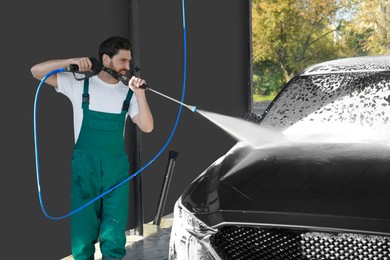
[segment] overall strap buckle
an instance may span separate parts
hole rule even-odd
[[[82,103],[85,104],[89,104],[89,94],[87,93],[88,94],[83,94],[82,97]]]
[[[126,99],[123,103],[122,110],[127,111],[128,111],[130,102],[127,100]]]
[[[83,109],[87,108],[88,110],[89,104],[89,80],[88,78],[84,80],[84,85],[82,97],[82,107]]]
[[[123,111],[128,111],[131,98],[133,94],[133,92],[129,87],[128,92],[126,98],[123,103],[122,110]]]

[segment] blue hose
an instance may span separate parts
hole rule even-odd
[[[50,219],[57,220],[65,218],[81,210],[92,203],[109,193],[123,184],[129,181],[133,178],[140,173],[150,165],[159,157],[166,148],[170,142],[176,130],[180,117],[183,105],[180,106],[175,123],[171,132],[166,142],[157,154],[146,164],[137,171],[119,183],[100,195],[88,202],[82,206],[62,216],[56,217],[52,217],[46,212],[42,198],[42,195],[40,183],[40,171],[39,167],[38,146],[38,139],[36,125],[36,115],[38,100],[38,95],[41,87],[48,77],[59,72],[63,72],[65,69],[63,68],[51,71],[43,77],[37,89],[35,97],[34,106],[34,140],[35,152],[36,172],[38,192],[40,205],[43,212],[46,217]],[[183,33],[184,57],[184,71],[183,80],[181,101],[184,102],[185,91],[186,87],[186,79],[187,47],[185,15],[185,0],[182,0]]]

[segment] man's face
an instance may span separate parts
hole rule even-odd
[[[128,50],[120,49],[117,54],[112,57],[110,61],[110,68],[114,70],[123,75],[125,75],[127,71],[130,71],[131,52],[132,51]]]

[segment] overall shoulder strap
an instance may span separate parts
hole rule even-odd
[[[129,88],[126,98],[123,103],[122,110],[123,112],[127,112],[129,108],[130,101],[133,94],[133,91]]]

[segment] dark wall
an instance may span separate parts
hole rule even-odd
[[[186,0],[187,57],[187,80],[184,103],[197,106],[198,109],[238,117],[247,112],[248,102],[247,98],[249,79],[248,73],[249,51],[249,34],[248,1],[228,1]],[[169,151],[173,150],[179,153],[174,170],[165,210],[165,214],[171,213],[175,202],[187,185],[211,163],[226,152],[234,144],[233,140],[217,127],[197,113],[193,113],[188,108],[183,108],[177,128],[171,142],[158,159],[142,173],[145,210],[145,222],[154,217],[161,186],[166,169]],[[181,1],[139,1],[140,21],[141,71],[150,86],[170,96],[180,100],[183,82],[183,33]],[[172,131],[180,106],[153,93],[148,93],[148,98],[155,117],[155,128],[152,134],[142,135],[142,160],[145,164],[162,148]]]
[[[38,196],[34,146],[34,102],[39,82],[31,77],[30,66],[45,60],[81,56],[97,56],[98,43],[112,35],[128,36],[129,31],[128,0],[93,0],[57,2],[45,0],[19,2],[9,1],[1,8],[4,15],[0,16],[2,55],[1,72],[3,80],[2,111],[3,179],[1,193],[1,213],[3,243],[1,259],[60,259],[70,254],[69,218],[52,219],[69,213],[70,172],[70,160],[72,155],[73,139],[72,111],[70,102],[47,85],[42,85],[36,109],[38,137],[41,188],[44,212],[41,208]],[[196,105],[198,109],[234,116],[241,116],[247,112],[248,70],[248,3],[244,1],[224,1],[186,0],[187,56],[187,75],[185,103]],[[174,203],[187,185],[211,163],[228,150],[236,141],[198,114],[183,108],[178,125],[171,140],[167,143],[179,111],[179,105],[149,91],[148,98],[155,120],[155,130],[150,134],[141,134],[141,167],[154,160],[142,173],[145,223],[152,221],[156,212],[159,195],[168,160],[168,152],[173,149],[179,153],[176,163],[164,215],[172,212]],[[141,74],[152,88],[180,100],[183,84],[183,68],[184,64],[183,43],[182,9],[180,0],[141,0],[139,4],[139,51]]]

